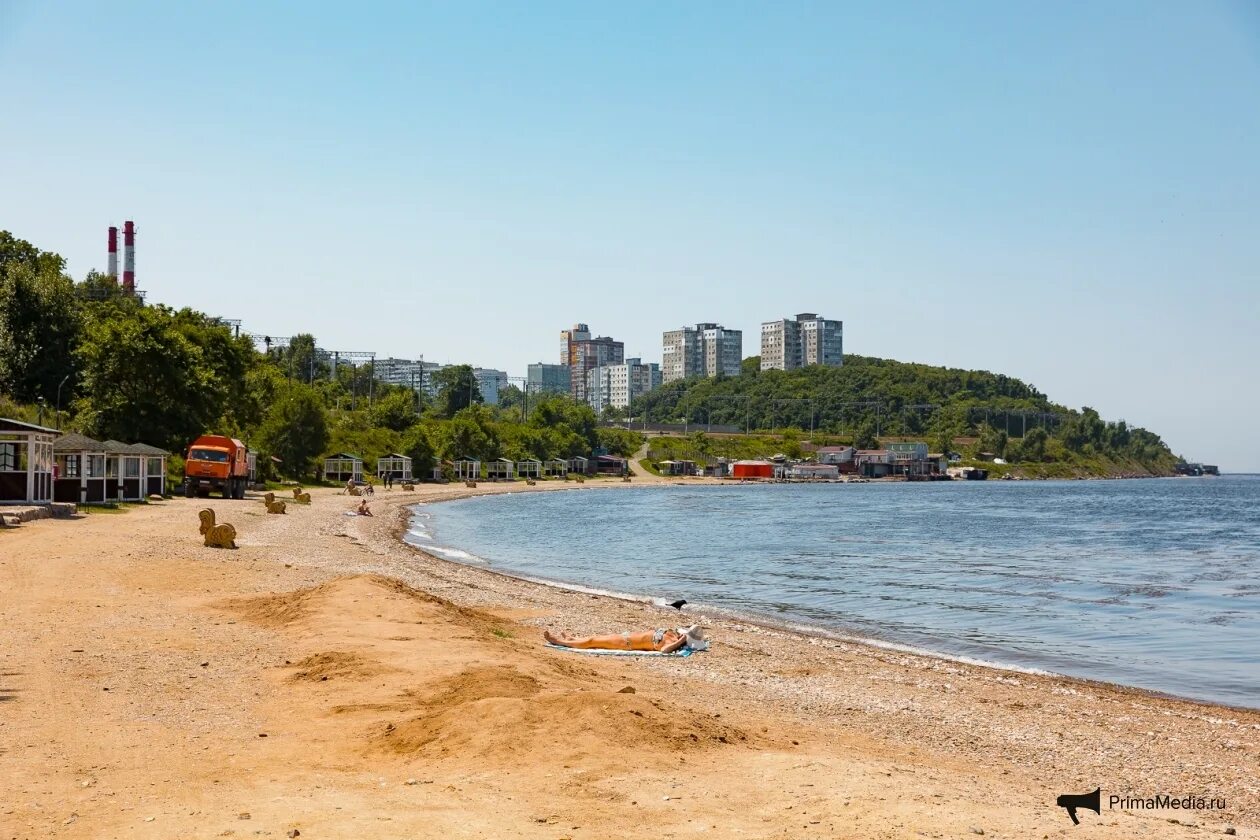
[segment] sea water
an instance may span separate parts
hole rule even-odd
[[[899,483],[642,487],[491,496],[416,507],[408,540],[441,556],[524,576],[568,583],[596,590],[691,602],[688,612],[727,611],[831,633],[1005,666],[1104,680],[1219,703],[1260,708],[1260,476],[1112,481]]]

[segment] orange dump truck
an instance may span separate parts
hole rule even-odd
[[[187,450],[185,462],[185,496],[191,498],[203,492],[208,495],[211,491],[219,491],[224,499],[243,499],[249,475],[247,447],[240,441],[229,437],[214,435],[203,435],[194,441]]]

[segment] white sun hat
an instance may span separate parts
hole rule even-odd
[[[686,637],[685,647],[699,651],[707,650],[709,647],[709,641],[705,636],[703,629],[698,625],[692,625],[685,628],[679,628],[678,631]]]

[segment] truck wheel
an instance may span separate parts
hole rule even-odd
[[[194,498],[196,495],[196,485],[186,481],[184,488],[184,494],[186,498]]]
[[[235,483],[235,498],[242,501],[245,497],[245,484],[243,480],[237,480]]]

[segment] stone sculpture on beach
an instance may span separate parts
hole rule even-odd
[[[415,484],[410,482],[404,482],[401,486],[402,490],[407,491],[414,491],[415,487]]]
[[[295,487],[293,490],[293,496],[295,503],[302,504],[311,504],[311,498],[309,492],[303,492],[300,487]]]
[[[209,508],[199,511],[200,527],[200,532],[204,537],[204,546],[209,547],[237,549],[235,542],[236,530],[230,523],[215,524],[215,512]]]
[[[281,500],[276,500],[273,492],[267,492],[263,498],[264,504],[269,514],[286,514],[286,503]]]
[[[473,480],[465,480],[465,486],[468,488],[477,488],[477,482]]]

